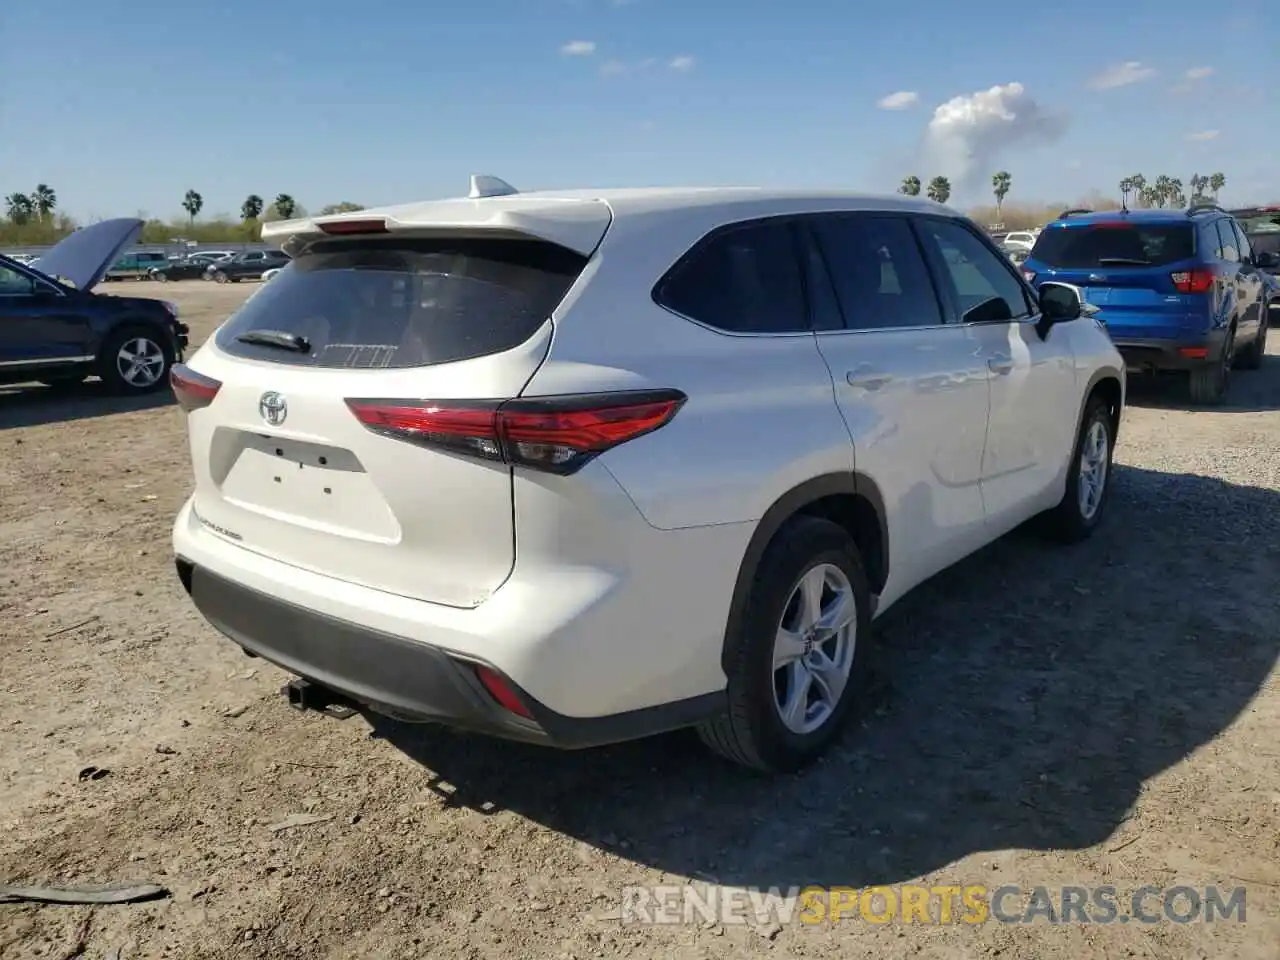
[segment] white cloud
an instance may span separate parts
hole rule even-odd
[[[600,70],[601,75],[606,76],[615,76],[620,75],[626,72],[627,68],[626,64],[618,60],[608,60],[601,65]]]
[[[1193,81],[1203,79],[1212,75],[1215,71],[1214,67],[1206,66],[1201,66],[1188,69],[1185,75],[1187,79]]]
[[[1088,86],[1096,90],[1104,90],[1117,88],[1134,84],[1151,78],[1156,74],[1156,70],[1138,61],[1130,61],[1110,66],[1089,80]]]
[[[1022,144],[1050,143],[1059,138],[1067,126],[1066,117],[1044,107],[1029,95],[1021,83],[1013,82],[955,98],[937,107],[926,131],[926,152],[930,170],[951,179],[954,186],[970,189],[980,186],[997,166],[1000,157],[1008,148]]]
[[[1219,130],[1205,130],[1188,134],[1187,139],[1192,141],[1205,142],[1215,139],[1219,136]]]
[[[672,59],[668,65],[670,69],[683,72],[687,72],[693,68],[696,62],[694,56],[684,55],[680,55]]]
[[[596,49],[596,45],[594,41],[580,40],[574,40],[563,45],[560,50],[563,55],[570,56],[590,56],[594,54]]]
[[[881,98],[877,103],[878,108],[886,110],[904,110],[917,105],[920,96],[914,91],[898,91]]]

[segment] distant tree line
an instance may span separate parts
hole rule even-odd
[[[200,242],[252,242],[260,239],[262,222],[306,216],[307,212],[289,193],[279,193],[269,206],[260,195],[250,194],[241,205],[239,219],[227,214],[200,219],[205,200],[197,190],[188,189],[180,205],[187,215],[185,220],[170,221],[149,217],[143,212],[136,214],[146,222],[139,240],[143,243],[162,244],[180,240],[194,240]],[[0,219],[0,247],[53,244],[82,225],[57,210],[57,195],[54,189],[42,182],[30,193],[15,192],[4,196],[4,217]],[[348,201],[325,206],[319,213],[324,214],[360,210],[364,206]]]

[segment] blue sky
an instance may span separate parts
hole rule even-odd
[[[953,202],[985,201],[991,172],[1004,167],[1014,175],[1010,199],[1073,200],[1095,186],[1111,191],[1125,174],[1227,173],[1224,202],[1280,201],[1275,93],[1280,73],[1261,2],[1249,0],[1220,15],[1189,0],[1057,4],[923,0],[910,4],[808,0],[477,0],[472,4],[401,0],[241,0],[148,4],[111,0],[5,3],[0,18],[0,195],[49,183],[72,216],[176,215],[188,187],[202,192],[206,215],[236,212],[245,195],[288,192],[311,210],[343,199],[371,205],[460,194],[472,172],[493,173],[522,188],[686,184],[769,184],[893,191],[904,175],[945,173],[976,186],[958,190]],[[960,99],[931,127],[936,107]]]

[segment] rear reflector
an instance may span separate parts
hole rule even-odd
[[[318,224],[320,230],[327,234],[334,235],[375,234],[384,234],[390,232],[384,219],[364,219],[362,220],[345,220]]]
[[[200,374],[183,364],[174,364],[170,371],[170,383],[178,403],[186,413],[209,405],[216,396],[221,386],[221,382]]]
[[[600,453],[653,431],[670,422],[688,397],[675,389],[493,401],[431,401],[380,399],[349,399],[345,402],[364,426],[384,436],[563,475],[572,474]]]
[[[1215,276],[1212,270],[1201,268],[1197,268],[1190,270],[1171,273],[1171,279],[1176,289],[1181,293],[1205,293],[1213,287]]]
[[[1205,359],[1208,355],[1208,349],[1205,347],[1181,347],[1178,351],[1182,357],[1192,359]]]
[[[530,712],[511,687],[496,671],[481,665],[476,665],[475,672],[477,677],[485,688],[498,704],[508,711],[524,718],[533,719]]]

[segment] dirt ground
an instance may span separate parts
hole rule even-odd
[[[1239,373],[1231,407],[1190,411],[1175,392],[1136,385],[1119,445],[1111,516],[1095,540],[1066,551],[1017,533],[923,586],[879,623],[873,709],[826,762],[797,777],[762,782],[709,758],[687,734],[571,755],[359,717],[343,721],[291,711],[278,692],[284,674],[242,655],[199,619],[172,572],[169,525],[191,485],[183,421],[167,393],[147,403],[111,401],[92,382],[67,399],[38,387],[0,392],[0,883],[163,883],[172,896],[151,903],[100,907],[0,905],[0,958],[85,958],[734,957],[1278,958],[1280,950],[1280,355],[1257,373]],[[687,879],[732,886],[923,884],[1114,885],[1124,894],[1140,886],[1246,887],[1246,923],[877,925],[856,917],[840,923],[631,925],[618,920],[622,887]],[[220,287],[195,281],[110,289],[177,300],[198,344],[257,284]],[[271,829],[300,812],[329,818],[309,825]]]

